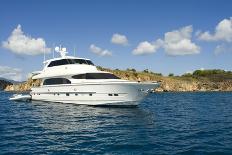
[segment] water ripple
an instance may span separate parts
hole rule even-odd
[[[135,108],[92,107],[90,106],[37,102],[16,102],[8,101],[8,97],[13,94],[0,92],[0,154],[97,154],[187,154],[232,154],[232,92],[224,93],[220,92],[216,93],[162,93],[152,94],[139,106]]]

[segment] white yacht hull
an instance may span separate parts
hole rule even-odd
[[[158,87],[159,87],[159,83],[149,83],[127,82],[110,82],[108,83],[82,83],[78,84],[60,85],[43,86],[35,88],[32,88],[31,95],[33,100],[52,102],[71,103],[75,104],[96,105],[112,105],[131,106],[138,105],[140,100],[141,100],[147,95],[149,91]]]

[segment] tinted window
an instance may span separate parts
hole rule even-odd
[[[72,64],[83,64],[94,65],[90,60],[78,59],[68,59],[69,63]]]
[[[43,86],[44,85],[49,85],[64,84],[71,84],[71,81],[67,79],[63,78],[50,78],[52,79],[48,79],[44,80]]]
[[[68,63],[71,64],[75,64],[74,60],[73,62],[74,59],[67,59]]]
[[[86,79],[86,74],[80,74],[72,76],[72,78],[77,79]]]
[[[95,65],[91,62],[93,61],[87,60],[85,61],[90,65]]]
[[[118,77],[112,74],[106,73],[87,73],[86,75],[86,79],[120,79]]]
[[[74,62],[78,64],[87,64],[87,62],[85,60],[81,59],[73,59]]]
[[[120,78],[112,74],[108,73],[88,73],[86,74],[81,74],[72,76],[72,78],[77,79],[120,79]]]
[[[90,60],[78,59],[63,59],[59,60],[53,61],[47,66],[50,67],[57,66],[69,64],[83,64],[94,65]]]
[[[63,59],[59,60],[53,61],[47,66],[50,67],[57,66],[69,64],[69,61],[66,59]]]

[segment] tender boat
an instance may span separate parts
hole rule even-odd
[[[32,87],[30,94],[32,100],[51,102],[72,103],[76,104],[97,105],[122,105],[129,106],[138,105],[140,100],[144,99],[149,92],[161,85],[157,82],[141,82],[124,80],[119,78],[111,73],[107,72],[99,71],[90,59],[69,56],[65,56],[67,55],[66,48],[62,48],[56,47],[55,50],[56,52],[60,53],[61,57],[48,60],[44,61],[44,67],[42,71],[37,71],[33,73],[32,79],[40,79],[42,84],[38,87]]]
[[[14,94],[13,96],[9,98],[9,100],[16,101],[30,101],[31,99],[31,95],[26,95],[18,94]]]

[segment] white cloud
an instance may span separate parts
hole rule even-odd
[[[49,48],[47,48],[46,44],[43,38],[33,38],[27,35],[26,36],[22,30],[21,25],[18,25],[17,28],[15,28],[7,40],[2,42],[2,46],[7,49],[14,53],[21,55],[37,55],[45,53],[48,53],[52,50]]]
[[[125,45],[123,46],[128,45],[128,40],[126,36],[121,34],[116,33],[114,34],[113,35],[111,39],[111,42],[115,44],[123,45]]]
[[[137,55],[142,55],[154,53],[160,48],[161,45],[162,47],[163,41],[161,40],[157,40],[156,42],[152,43],[151,43],[147,41],[140,42],[139,44],[136,48],[136,49],[133,50],[132,54]]]
[[[193,29],[192,26],[187,26],[185,27],[178,29],[180,30],[176,30],[169,32],[165,33],[164,39],[164,43],[163,47],[168,55],[174,55],[172,56],[179,55],[187,55],[196,54],[200,53],[200,47],[196,45],[196,44],[191,41],[192,33]]]
[[[134,49],[132,53],[135,55],[149,54],[154,53],[160,48],[163,48],[166,54],[174,56],[179,55],[187,55],[196,54],[200,53],[200,47],[191,41],[193,28],[191,27],[193,26],[187,26],[185,27],[178,29],[180,30],[175,30],[170,32],[166,32],[163,40],[161,39],[156,40],[154,43],[151,43],[146,41],[139,43],[139,44],[136,49]]]
[[[224,43],[223,44],[217,45],[214,51],[214,54],[217,55],[223,53],[232,52],[232,45],[227,43],[228,44]]]
[[[208,31],[201,33],[197,34],[198,38],[198,39],[206,41],[221,41],[232,42],[232,17],[228,18],[230,19],[224,19],[218,23],[215,29],[215,30],[214,34],[212,34]]]
[[[0,66],[0,77],[2,77],[8,79],[17,81],[21,81],[23,77],[22,70],[17,68],[13,68],[6,66]]]
[[[104,50],[99,47],[98,47],[93,44],[91,44],[90,47],[90,51],[100,56],[111,56],[112,54],[113,53],[108,50],[104,49]]]

